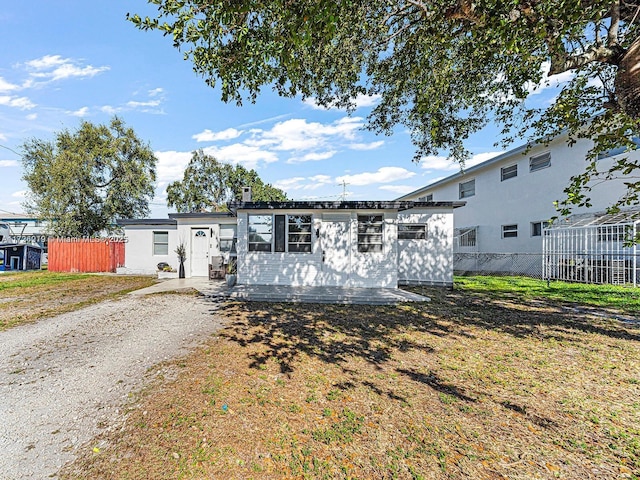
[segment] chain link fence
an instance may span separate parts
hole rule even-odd
[[[541,279],[543,278],[543,254],[539,253],[485,253],[474,252],[470,253],[454,253],[454,273],[458,275],[521,275]]]

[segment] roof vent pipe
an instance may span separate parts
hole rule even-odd
[[[251,202],[252,200],[252,194],[251,187],[249,186],[245,186],[243,187],[242,188],[242,201],[245,202]]]

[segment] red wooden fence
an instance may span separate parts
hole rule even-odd
[[[59,272],[115,272],[117,267],[124,266],[125,258],[125,241],[102,238],[66,238],[60,239],[50,238],[48,242],[48,270]]]

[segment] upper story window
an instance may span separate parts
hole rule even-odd
[[[427,224],[407,224],[400,223],[398,226],[398,240],[427,240]]]
[[[604,152],[599,153],[596,160],[600,160],[632,151],[634,149],[628,146],[622,146],[616,147],[611,149]],[[640,137],[633,137],[632,140],[636,147],[640,146]]]
[[[168,248],[169,240],[169,236],[168,231],[153,231],[153,255],[168,255],[169,251],[169,246]]]
[[[469,181],[460,183],[459,186],[459,198],[461,199],[470,197],[475,195],[475,179]]]
[[[509,225],[503,225],[502,228],[502,238],[516,238],[518,235],[518,225],[516,224],[513,224]]]
[[[433,201],[433,194],[429,194],[425,196],[425,201],[429,202]]]
[[[529,162],[529,166],[530,172],[532,172],[545,168],[549,167],[551,164],[551,156],[550,152],[545,152],[545,153],[538,155],[530,157]]]
[[[511,178],[517,177],[517,164],[501,168],[501,181],[504,181]]]
[[[358,215],[358,252],[383,252],[383,215]]]

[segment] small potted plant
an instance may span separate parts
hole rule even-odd
[[[237,280],[237,257],[230,257],[227,266],[225,279],[228,287],[233,287]]]
[[[179,264],[179,273],[178,277],[181,278],[185,278],[184,261],[185,263],[186,257],[186,248],[184,243],[183,242],[179,244],[175,250],[176,255],[177,253]]]

